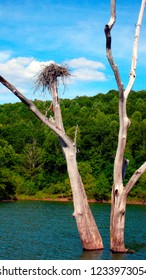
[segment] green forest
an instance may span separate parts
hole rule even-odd
[[[69,181],[66,169],[66,164],[57,136],[34,116],[23,103],[19,102],[14,104],[8,104],[0,105],[0,200],[10,200],[32,198],[44,199],[47,198],[65,198],[72,199],[72,195]],[[60,101],[64,126],[67,134],[73,141],[74,137],[77,124],[78,125],[77,144],[77,158],[79,170],[89,199],[94,199],[98,201],[109,201],[111,196],[111,189],[113,182],[113,168],[118,139],[119,122],[118,107],[118,91],[112,90],[105,94],[100,93],[95,96],[91,97],[84,96],[75,98],[71,100],[67,99],[61,99]],[[128,136],[125,157],[130,160],[124,181],[127,182],[134,172],[146,159],[146,91],[132,91],[129,96],[127,106],[128,115],[131,121],[131,125],[128,131]],[[129,201],[146,202],[146,173],[144,173],[135,186],[128,197]],[[47,117],[53,116],[53,112],[50,109],[50,101],[35,100],[34,103],[43,114],[47,113]]]

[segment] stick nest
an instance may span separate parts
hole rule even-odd
[[[65,84],[66,77],[67,78],[71,76],[71,75],[67,67],[66,66],[62,66],[54,63],[52,63],[49,65],[44,67],[42,71],[38,74],[35,84],[37,89],[41,87],[43,92],[46,88],[50,91],[51,91],[51,87],[54,82],[58,82],[58,78],[61,78],[63,84]]]

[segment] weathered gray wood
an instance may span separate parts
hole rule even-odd
[[[131,178],[126,186],[124,186],[123,179],[123,170],[124,154],[126,145],[128,129],[130,125],[130,121],[127,115],[127,111],[126,106],[128,96],[131,90],[135,80],[136,76],[136,67],[137,61],[138,43],[140,34],[140,30],[146,2],[145,0],[142,0],[139,14],[135,32],[135,36],[133,50],[132,61],[129,81],[127,86],[125,90],[123,84],[121,80],[119,71],[117,66],[114,61],[112,54],[111,47],[111,30],[116,20],[116,0],[111,0],[111,15],[109,23],[105,25],[106,47],[106,54],[116,79],[117,84],[119,91],[119,122],[120,124],[119,129],[118,144],[114,164],[114,181],[112,191],[111,209],[110,228],[110,247],[112,251],[121,252],[128,252],[128,249],[125,248],[124,237],[125,219],[126,203],[127,197],[130,191],[133,187],[139,178],[146,170],[146,162],[135,172]]]

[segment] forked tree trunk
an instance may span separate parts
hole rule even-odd
[[[118,141],[118,145],[115,158],[114,167],[114,182],[112,190],[111,212],[110,225],[110,249],[115,252],[128,252],[129,250],[125,248],[124,235],[125,222],[126,204],[126,200],[129,193],[139,178],[146,170],[146,162],[135,172],[131,178],[126,186],[124,186],[124,177],[125,175],[123,171],[127,166],[123,166],[129,162],[124,160],[124,154],[126,145],[128,128],[130,125],[130,121],[127,116],[126,105],[127,99],[130,92],[134,83],[136,75],[136,69],[137,57],[138,43],[144,10],[146,1],[142,0],[141,6],[139,14],[138,21],[136,27],[131,68],[129,82],[125,90],[124,89],[117,66],[114,62],[111,49],[111,30],[115,22],[116,18],[116,0],[111,0],[111,17],[109,23],[105,26],[106,44],[106,54],[112,69],[114,73],[117,84],[119,91],[119,124],[120,122]]]
[[[146,170],[146,162],[144,162],[144,164],[138,169],[135,172],[125,187],[124,186],[122,182],[120,186],[117,184],[113,186],[112,191],[111,211],[110,224],[110,247],[111,251],[124,253],[125,252],[133,252],[125,247],[124,236],[125,225],[125,221],[126,207],[127,197],[129,193],[136,183],[140,177]]]
[[[101,236],[96,225],[94,218],[89,207],[88,201],[80,175],[78,171],[76,156],[76,145],[66,134],[63,125],[57,89],[57,79],[51,85],[51,89],[52,99],[54,110],[54,120],[49,119],[40,112],[33,103],[33,102],[29,100],[25,97],[12,85],[2,77],[0,75],[0,82],[15,94],[24,104],[28,106],[31,111],[35,114],[38,119],[42,121],[45,125],[52,129],[58,137],[66,160],[67,165],[67,169],[70,181],[72,192],[73,194],[74,212],[73,216],[75,217],[77,226],[83,249],[88,250],[99,250],[103,249],[103,245]]]

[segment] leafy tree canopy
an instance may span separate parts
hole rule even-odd
[[[66,170],[66,164],[56,135],[46,127],[26,108],[24,104],[18,102],[14,104],[8,104],[0,105],[0,172],[1,176],[0,183],[0,199],[8,199],[21,196],[27,196],[46,197],[50,196],[67,197],[71,198],[71,193],[69,181]],[[117,145],[119,124],[118,111],[118,91],[112,90],[105,94],[100,93],[92,97],[83,96],[77,97],[73,100],[65,99],[60,100],[65,130],[71,139],[74,140],[76,128],[78,127],[77,138],[77,158],[80,172],[89,198],[94,198],[98,200],[108,200],[110,196],[113,177],[113,165]],[[146,160],[146,91],[137,91],[139,92],[132,91],[129,96],[127,105],[128,115],[131,121],[131,125],[128,132],[128,140],[125,155],[130,161],[126,174],[125,181],[129,179],[134,171]],[[128,199],[146,201],[145,193],[146,179],[145,173],[136,185]],[[47,117],[53,116],[53,112],[49,109],[51,102],[49,101],[44,102],[35,100],[35,103],[41,112],[45,114],[47,113]]]

